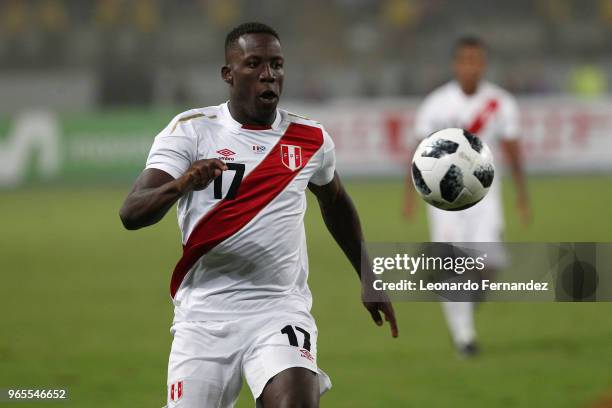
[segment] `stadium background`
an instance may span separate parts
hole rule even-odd
[[[608,87],[612,65],[612,0],[468,1],[436,0],[338,0],[332,1],[162,0],[3,0],[0,4],[0,266],[1,280],[0,388],[69,388],[69,407],[163,406],[171,310],[167,289],[170,272],[180,252],[179,234],[172,214],[155,227],[135,233],[122,230],[117,213],[130,184],[141,169],[154,135],[177,113],[191,107],[217,104],[226,99],[226,89],[219,76],[225,32],[240,22],[259,19],[279,30],[287,60],[284,105],[322,121],[338,143],[339,168],[360,212],[368,241],[423,241],[428,238],[422,203],[413,222],[402,219],[403,178],[415,107],[427,92],[448,79],[451,42],[462,33],[480,33],[491,46],[489,78],[519,96],[534,218],[530,228],[521,227],[513,210],[513,190],[504,184],[508,241],[611,241],[612,105]],[[401,339],[391,340],[387,330],[375,327],[359,303],[359,283],[324,227],[311,196],[307,218],[314,314],[319,324],[319,363],[333,378],[334,388],[321,402],[328,407],[490,407],[612,407],[612,329],[610,304],[488,304],[478,310],[477,323],[485,353],[473,362],[458,359],[451,348],[438,304],[397,303]],[[238,406],[253,406],[245,387]]]

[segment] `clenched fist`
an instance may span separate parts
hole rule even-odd
[[[182,194],[186,194],[192,191],[197,191],[205,189],[210,183],[224,171],[228,170],[227,165],[218,159],[205,159],[194,162],[191,166],[183,175],[179,180],[179,187]]]

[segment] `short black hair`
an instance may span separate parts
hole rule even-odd
[[[246,34],[268,34],[273,36],[280,41],[279,35],[274,29],[267,25],[262,23],[256,22],[246,22],[248,23],[243,23],[232,29],[227,35],[225,41],[225,52],[227,53],[230,48],[237,42],[240,37]]]
[[[473,35],[465,35],[458,38],[455,42],[452,51],[455,56],[458,50],[464,47],[477,47],[481,48],[485,51],[487,51],[487,46],[485,42],[480,37]]]

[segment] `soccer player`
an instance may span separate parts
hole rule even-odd
[[[434,132],[449,127],[463,128],[483,139],[491,149],[496,163],[500,163],[500,149],[506,157],[511,170],[517,193],[517,207],[520,219],[525,225],[529,221],[530,213],[519,148],[519,115],[516,101],[508,92],[483,79],[486,67],[487,50],[483,41],[476,37],[466,36],[457,41],[453,50],[453,67],[455,79],[440,87],[427,96],[417,113],[415,123],[415,132],[418,139],[422,139]],[[481,202],[463,211],[445,211],[427,205],[430,237],[433,242],[497,242],[502,240],[503,226],[503,212],[501,198],[501,178],[498,171],[488,194]],[[478,353],[473,313],[473,302],[443,302],[443,310],[455,345],[460,354],[468,357]],[[411,218],[414,211],[414,189],[409,175],[407,181],[407,191],[404,212],[407,218]],[[488,258],[489,274],[503,266],[504,260],[503,250]]]
[[[184,249],[172,275],[170,289],[175,311],[172,328],[173,340],[168,367],[168,407],[232,407],[237,398],[244,376],[258,405],[265,407],[317,407],[321,393],[330,388],[330,379],[317,366],[317,328],[310,312],[312,300],[307,284],[308,264],[303,218],[306,208],[306,187],[316,195],[327,228],[360,275],[362,233],[357,213],[335,170],[334,143],[319,123],[276,108],[283,89],[284,61],[278,34],[271,27],[257,23],[245,23],[232,30],[225,40],[225,64],[221,70],[222,79],[229,85],[229,101],[220,105],[191,110],[177,115],[155,139],[144,170],[135,183],[119,214],[126,229],[136,229],[157,223],[178,200],[178,218]],[[364,290],[361,301],[377,325],[383,325],[382,313],[390,325],[393,338],[398,332],[392,306],[383,294],[372,303]]]

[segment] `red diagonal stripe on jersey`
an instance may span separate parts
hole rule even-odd
[[[282,191],[298,174],[300,170],[292,171],[281,162],[281,144],[292,145],[302,147],[302,170],[323,143],[323,135],[321,129],[305,125],[292,123],[270,152],[254,170],[245,177],[239,187],[235,198],[230,200],[222,200],[199,221],[189,237],[183,249],[183,254],[176,266],[172,275],[170,288],[171,296],[174,297],[186,274],[199,259],[214,247],[240,230],[247,224]]]
[[[478,113],[470,125],[465,129],[469,132],[473,134],[477,134],[484,126],[492,115],[497,111],[499,104],[497,100],[491,98],[486,104],[482,110]]]

